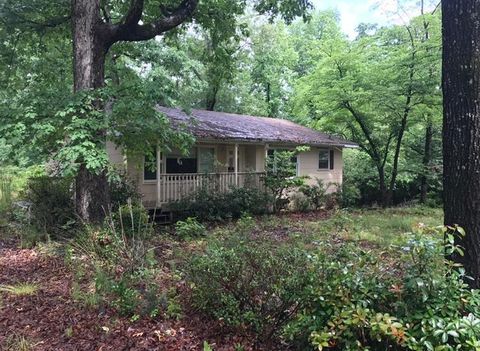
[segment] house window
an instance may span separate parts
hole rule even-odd
[[[215,149],[212,147],[202,147],[198,148],[198,172],[201,173],[213,173],[214,171]]]
[[[153,181],[157,179],[157,155],[156,151],[152,151],[144,156],[144,168],[143,166],[144,181]]]
[[[325,149],[320,149],[319,152],[319,158],[318,167],[320,170],[324,170],[333,169],[334,165],[334,152],[333,150]]]
[[[190,151],[189,155],[186,157],[182,157],[181,153],[175,154],[177,153],[170,154],[166,156],[166,174],[178,174],[193,173],[197,173],[197,164],[196,149]]]

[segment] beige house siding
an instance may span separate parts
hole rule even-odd
[[[118,169],[123,170],[125,169],[126,164],[126,160],[124,156],[120,147],[116,147],[116,146],[113,142],[107,141],[106,146],[107,154],[111,163]]]
[[[315,184],[315,179],[322,179],[326,186],[330,183],[342,184],[343,168],[342,148],[334,148],[334,170],[328,169],[329,170],[318,169],[319,157],[319,150],[323,148],[311,148],[309,151],[300,153],[297,158],[298,170],[298,176],[307,176],[311,178],[306,181],[310,184]],[[330,187],[329,191],[334,191],[334,187]],[[331,148],[325,148],[326,149],[331,150]]]
[[[145,181],[143,178],[143,165],[144,159],[143,155],[128,155],[128,160],[123,154],[121,148],[116,148],[113,143],[107,142],[107,152],[112,163],[120,169],[126,170],[127,174],[138,186],[138,190],[142,195],[143,204],[147,207],[154,207],[157,199],[157,184],[156,180],[149,180]],[[319,153],[320,147],[312,147],[309,151],[300,153],[297,157],[298,176],[309,176],[307,182],[311,184],[315,184],[315,178],[322,179],[327,186],[330,183],[342,184],[342,179],[343,167],[342,148],[333,148],[334,152],[334,170],[324,170],[318,169]],[[266,145],[239,145],[239,172],[247,172],[252,171],[261,172],[265,171]],[[198,146],[211,146],[215,148],[216,166],[216,172],[227,172],[228,157],[229,151],[233,149],[234,145],[225,143],[220,144],[204,143],[199,143]],[[329,191],[334,191],[335,187],[330,187]],[[325,147],[324,149],[333,149]],[[172,153],[177,154],[174,150]]]

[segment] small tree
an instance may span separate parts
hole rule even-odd
[[[292,151],[281,150],[275,150],[267,157],[266,164],[266,174],[264,178],[264,183],[266,187],[273,195],[273,211],[276,213],[285,207],[289,202],[289,192],[294,188],[302,186],[304,183],[304,177],[298,177],[296,173],[296,155],[305,148],[300,147]]]

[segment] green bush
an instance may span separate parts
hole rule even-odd
[[[190,238],[195,238],[203,236],[206,234],[206,228],[200,223],[195,218],[189,217],[183,221],[178,221],[175,225],[175,232],[179,238],[184,240]]]
[[[118,232],[128,237],[147,238],[153,233],[153,229],[149,221],[148,213],[144,207],[140,204],[131,202],[124,205],[121,205],[111,216],[106,218],[108,225],[114,228]]]
[[[420,226],[408,235],[408,242],[401,247],[391,247],[380,253],[375,249],[365,249],[354,243],[305,241],[291,238],[287,244],[261,236],[257,237],[250,235],[256,223],[242,218],[239,230],[223,233],[222,239],[211,239],[203,253],[197,253],[188,259],[185,269],[187,281],[192,285],[192,305],[210,316],[220,320],[227,326],[248,328],[263,342],[278,336],[277,341],[287,343],[294,349],[311,350],[477,350],[480,344],[480,291],[468,289],[463,268],[446,260],[444,255],[462,251],[454,243],[454,237],[444,229]]]
[[[92,280],[95,288],[94,297],[83,298],[98,305],[109,306],[113,308],[123,315],[132,316],[146,315],[155,316],[162,303],[163,297],[160,293],[160,288],[157,279],[158,270],[153,248],[145,238],[151,234],[151,225],[139,228],[131,237],[114,224],[115,220],[110,218],[103,227],[86,227],[82,233],[74,240],[68,252],[67,260],[74,268],[79,281]],[[80,301],[85,294],[92,293],[83,293],[77,289],[75,294]]]
[[[296,157],[299,152],[306,150],[304,147],[299,147],[293,151],[277,151],[271,156],[267,157],[266,164],[266,174],[263,179],[265,186],[272,195],[272,206],[273,212],[277,213],[288,206],[291,200],[290,197],[291,192],[304,184],[304,178],[296,176],[296,162],[292,162],[292,159]]]
[[[342,183],[341,194],[341,199],[342,207],[354,207],[360,205],[361,195],[359,188],[355,186],[352,182],[344,182]]]
[[[31,216],[30,221],[34,228],[39,231],[47,234],[52,237],[57,237],[72,236],[71,230],[75,223],[75,217],[73,200],[72,181],[68,178],[42,176],[29,179],[26,186],[23,196],[31,204],[31,208],[30,212]]]
[[[304,308],[294,321],[285,329],[285,335],[304,347],[309,343],[316,349],[343,350],[459,350],[475,350],[480,341],[480,294],[468,288],[464,281],[465,277],[463,269],[443,260],[444,254],[458,249],[453,246],[453,239],[449,239],[446,245],[442,244],[443,230],[439,233],[425,228],[420,228],[403,249],[405,253],[402,267],[390,267],[369,252],[351,246],[335,250],[328,261],[323,254],[319,257],[313,255],[316,266],[315,283],[306,291]]]
[[[316,178],[316,184],[311,185],[305,184],[299,187],[299,191],[305,196],[308,201],[308,208],[313,210],[317,210],[326,205],[327,197],[327,191],[330,184],[326,187],[323,180]]]
[[[109,182],[110,202],[112,207],[111,209],[114,214],[121,206],[122,206],[128,203],[133,203],[135,204],[140,203],[141,197],[136,185],[126,174],[120,173],[110,177]]]
[[[184,219],[190,217],[194,217],[201,221],[224,221],[241,217],[243,213],[249,213],[255,215],[266,214],[271,206],[271,197],[263,191],[253,188],[245,188],[235,187],[226,192],[218,192],[212,191],[206,188],[202,188],[195,193],[184,199],[170,204],[170,208],[176,219]]]
[[[255,331],[259,339],[266,342],[279,333],[284,326],[293,318],[302,306],[301,295],[309,280],[309,266],[307,254],[301,249],[279,244],[266,238],[253,239],[245,235],[230,235],[219,241],[210,242],[205,252],[191,257],[187,263],[186,270],[187,279],[193,288],[193,303],[198,309],[232,327],[245,327]]]

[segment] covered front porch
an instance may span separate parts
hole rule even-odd
[[[242,187],[263,188],[263,178],[264,172],[236,172],[234,173],[210,173],[200,174],[196,173],[190,174],[164,174],[160,175],[157,187],[157,202],[158,206],[167,204],[170,202],[180,200],[200,189],[206,189],[213,192],[225,192],[234,187]]]
[[[182,153],[178,150],[173,150],[169,152],[163,152],[159,146],[157,150],[155,159],[143,158],[143,180],[140,189],[144,197],[144,204],[148,207],[164,208],[168,203],[180,200],[203,188],[216,192],[224,192],[234,187],[249,187],[262,188],[268,145],[264,144],[254,144],[199,142],[186,154]]]

